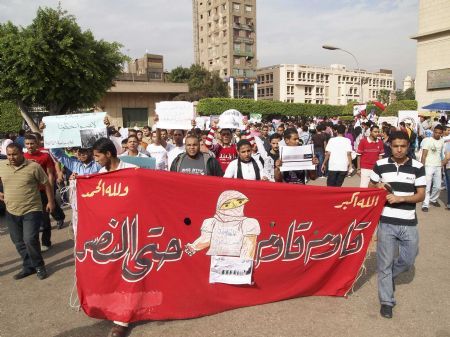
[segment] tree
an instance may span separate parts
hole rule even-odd
[[[389,105],[390,103],[390,98],[391,92],[390,90],[382,89],[379,92],[378,97],[377,95],[377,100],[384,104]]]
[[[169,75],[169,81],[179,83],[188,83],[189,89],[189,93],[185,94],[181,94],[175,97],[175,100],[197,101],[203,98],[220,97],[228,97],[228,89],[227,85],[219,76],[217,72],[210,72],[199,65],[194,64],[189,68],[184,68],[180,66],[173,69]]]
[[[415,92],[414,88],[409,88],[405,90],[403,94],[403,99],[406,100],[415,100]]]
[[[37,128],[29,113],[28,107],[35,105],[45,106],[51,114],[63,114],[81,108],[89,107],[100,100],[105,93],[113,84],[113,80],[121,71],[122,65],[126,58],[119,50],[121,45],[115,42],[111,43],[101,40],[96,40],[90,31],[82,31],[76,22],[75,18],[58,7],[58,9],[44,8],[39,8],[36,17],[30,25],[24,28],[15,26],[11,21],[0,26],[0,99],[14,101],[20,109],[22,116],[33,130],[37,132]]]

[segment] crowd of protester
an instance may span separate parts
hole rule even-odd
[[[402,140],[407,142],[407,158],[400,164],[417,168],[415,178],[423,184],[414,186],[424,188],[425,193],[421,210],[428,213],[430,205],[440,207],[439,196],[442,189],[446,189],[448,195],[446,208],[450,210],[450,123],[444,118],[431,120],[423,117],[415,128],[410,122],[402,123],[397,127],[384,122],[379,125],[362,115],[351,121],[342,121],[338,117],[275,121],[264,121],[256,123],[244,122],[244,128],[235,130],[226,128],[220,129],[217,122],[213,122],[209,130],[200,130],[193,121],[192,130],[163,130],[145,126],[141,128],[129,128],[127,138],[105,118],[109,138],[98,139],[91,148],[44,149],[41,133],[20,131],[17,135],[9,134],[3,139],[0,154],[1,161],[0,174],[3,184],[0,196],[0,211],[5,211],[5,199],[8,224],[11,238],[23,260],[23,270],[13,277],[17,280],[36,273],[41,280],[47,277],[41,252],[51,248],[50,216],[56,220],[57,228],[63,227],[65,216],[54,194],[76,176],[116,170],[135,166],[120,159],[126,156],[155,158],[157,170],[249,180],[262,180],[276,183],[305,184],[314,179],[327,179],[327,186],[342,186],[346,178],[357,174],[360,178],[360,187],[374,187],[383,180],[383,168],[392,164],[399,173],[400,167],[395,161],[393,141]],[[317,169],[286,171],[281,169],[280,146],[312,145],[314,152],[312,162]],[[112,336],[121,336],[126,329],[127,323],[115,322]],[[424,168],[423,178],[417,171],[422,164]],[[61,201],[67,203],[67,197],[63,194]],[[422,201],[417,198],[408,202],[415,203]],[[392,316],[392,312],[382,313],[386,317]],[[23,172],[23,177],[12,173]],[[393,303],[386,304],[389,310]]]

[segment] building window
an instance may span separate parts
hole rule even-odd
[[[241,61],[240,58],[234,58],[234,64],[236,65],[240,65],[241,62],[239,61]]]
[[[203,26],[200,26],[200,31],[203,31]]]
[[[289,95],[293,95],[294,93],[294,86],[292,85],[288,85],[287,88],[287,94]]]
[[[246,18],[246,24],[250,26],[253,24],[252,21],[252,19],[250,18]]]
[[[122,108],[123,126],[128,128],[129,127],[133,127],[137,126],[140,127],[148,125],[148,109],[146,108]]]
[[[227,22],[227,18],[225,15],[222,19],[222,23],[224,26]]]
[[[238,3],[233,3],[233,10],[236,11],[240,11],[240,4]]]
[[[289,103],[294,103],[294,99],[292,98],[287,98],[286,102]]]
[[[269,76],[269,82],[272,83],[273,81],[273,76],[272,72]]]
[[[227,30],[225,30],[227,29],[223,30],[223,37],[226,37],[227,33]]]
[[[252,47],[252,45],[245,44],[245,50],[247,53],[251,53],[253,52]]]
[[[238,16],[233,16],[233,22],[237,24],[241,23],[240,22],[240,17]]]
[[[294,81],[294,72],[292,71],[287,71],[287,80],[290,81]]]
[[[222,5],[222,10],[225,11],[226,11],[227,7],[227,4],[225,3],[223,4]]]
[[[245,6],[245,11],[248,12],[252,12],[252,6],[248,5]]]
[[[234,51],[240,52],[241,50],[241,45],[238,43],[236,43],[233,45]]]

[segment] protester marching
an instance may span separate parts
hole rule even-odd
[[[140,128],[122,128],[112,125],[105,113],[81,114],[77,120],[73,115],[56,124],[53,117],[46,117],[40,125],[42,134],[21,131],[16,138],[9,136],[3,143],[0,176],[4,188],[0,198],[4,202],[9,233],[23,264],[22,270],[13,277],[18,280],[36,273],[40,280],[48,277],[44,262],[45,252],[52,249],[50,217],[56,218],[58,230],[64,226],[65,216],[56,197],[59,191],[63,193],[77,184],[78,205],[72,211],[77,216],[78,229],[85,225],[88,209],[93,218],[97,214],[86,205],[101,197],[105,206],[118,211],[130,196],[132,188],[139,186],[138,192],[156,200],[156,194],[173,192],[172,197],[178,199],[176,188],[180,186],[179,194],[185,196],[187,191],[203,206],[213,202],[213,196],[220,191],[226,194],[217,201],[216,214],[202,223],[200,240],[186,246],[185,251],[190,257],[204,248],[211,257],[210,283],[238,284],[258,282],[265,283],[255,274],[261,264],[277,260],[284,254],[284,262],[304,256],[304,265],[333,257],[338,250],[341,257],[367,251],[371,236],[377,228],[376,240],[378,283],[381,317],[393,318],[395,278],[412,267],[419,249],[417,226],[416,203],[424,213],[443,204],[450,211],[450,122],[430,123],[425,119],[414,128],[408,120],[395,124],[358,114],[354,120],[311,118],[251,121],[236,110],[225,110],[218,119],[211,120],[210,129],[197,125],[193,111],[185,102],[164,102],[157,107],[153,125]],[[263,247],[276,247],[278,240],[274,235],[259,241],[257,237],[268,233],[260,228],[260,220],[244,216],[244,205],[253,212],[258,206],[256,199],[285,194],[294,199],[304,191],[315,195],[309,182],[322,177],[327,179],[327,206],[332,205],[332,212],[366,208],[371,210],[370,221],[352,225],[341,234],[333,233],[323,238],[323,243],[337,248],[314,253],[306,236],[292,243],[293,235],[309,230],[311,223],[293,224],[288,231],[292,250],[264,256]],[[128,239],[135,255],[127,257],[122,266],[122,278],[140,282],[155,262],[159,271],[181,259],[183,251],[179,244],[196,238],[166,229],[173,236],[166,251],[155,246],[133,247],[134,234],[139,236],[137,214],[135,220],[127,219],[122,226],[122,236]],[[125,247],[118,244],[114,250],[106,254],[108,245],[112,243],[112,232],[106,231],[96,239],[89,239],[83,233],[84,246],[76,245],[77,264],[81,271],[89,253],[94,261],[106,264],[125,255]],[[127,335],[129,323],[142,319],[157,318],[178,318],[200,316],[202,311],[189,316],[180,308],[176,315],[145,315],[133,313],[134,308],[130,308],[127,315],[92,314],[115,322],[109,336],[119,337]],[[345,200],[338,201],[341,185],[356,173],[360,180],[360,188],[352,190]],[[356,251],[351,249],[350,240],[357,246],[359,242],[351,234],[357,225],[369,239]],[[226,264],[238,268],[235,251],[242,248],[247,252],[238,260],[247,278],[235,271],[226,277]],[[347,291],[329,294],[346,294],[353,284],[364,258],[364,253],[353,267],[355,274],[341,287]],[[197,213],[179,204],[186,225],[190,225]],[[172,211],[166,205],[158,204],[159,217],[168,217]],[[149,228],[148,237],[161,237],[163,229]],[[103,311],[101,305],[96,309],[85,303],[87,312]],[[246,306],[265,302],[263,293],[261,300],[249,300]],[[447,200],[439,200],[442,188],[447,190]],[[164,182],[167,190],[157,190],[159,180]],[[150,185],[142,185],[135,177],[136,173]],[[239,306],[231,304],[222,306],[222,311]],[[296,206],[287,200],[286,209],[292,210]],[[119,223],[112,218],[110,226],[115,229]],[[144,256],[153,251],[153,263]],[[302,253],[294,258],[296,244]],[[368,226],[381,216],[379,225]],[[95,179],[97,186],[91,186],[88,179]],[[119,198],[117,205],[108,198]],[[137,259],[133,266],[129,266],[131,259]],[[305,289],[304,295],[315,294]],[[86,282],[79,274],[80,283]]]

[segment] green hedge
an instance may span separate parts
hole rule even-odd
[[[255,101],[251,99],[208,98],[207,98],[200,100],[197,106],[197,112],[201,115],[218,115],[229,109],[235,109],[244,114],[259,113],[265,116],[274,116],[278,115],[289,116],[303,116],[307,117],[312,116],[338,116],[349,115],[353,114],[351,109],[349,114],[345,109],[347,106],[322,105],[298,103],[288,103],[276,101],[271,101],[261,100]]]
[[[17,132],[21,129],[23,120],[20,114],[20,112],[16,104],[11,102],[4,101],[0,103],[0,132]]]
[[[417,110],[418,104],[416,100],[399,100],[401,101],[396,101],[390,104],[383,113],[382,115],[385,116],[396,116],[398,115],[398,111],[403,110]]]

